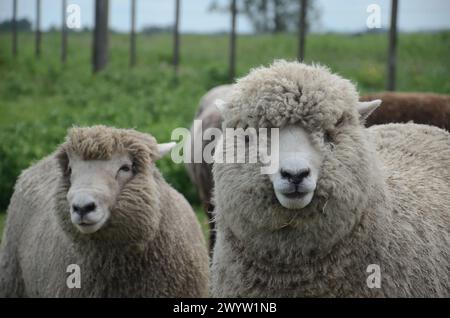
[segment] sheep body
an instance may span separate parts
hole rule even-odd
[[[352,84],[324,68],[296,63],[278,62],[268,68],[260,68],[238,81],[223,115],[226,127],[282,127],[286,124],[299,124],[309,132],[325,155],[313,200],[308,206],[298,211],[283,208],[276,199],[267,175],[261,175],[258,164],[214,164],[213,171],[215,186],[215,211],[217,236],[212,265],[212,296],[220,297],[450,297],[450,185],[450,134],[436,127],[413,124],[392,124],[376,126],[366,129],[361,124],[356,111],[359,96]],[[370,288],[369,283],[372,265],[380,266],[381,288]],[[334,137],[334,147],[330,146],[322,139],[326,130]],[[341,127],[334,125],[342,115],[345,125]]]
[[[203,208],[208,217],[210,229],[209,244],[211,250],[215,242],[215,231],[212,213],[214,206],[211,200],[213,187],[212,168],[212,163],[206,163],[201,155],[202,161],[198,163],[194,162],[195,151],[194,144],[194,140],[202,143],[201,152],[211,141],[203,140],[202,132],[210,128],[214,128],[221,129],[223,120],[221,115],[214,103],[218,99],[226,100],[228,94],[231,89],[232,85],[222,85],[213,88],[203,96],[199,104],[199,108],[195,118],[197,120],[201,120],[202,130],[195,130],[193,125],[190,130],[191,136],[191,158],[190,162],[185,165],[192,183],[196,186]]]
[[[417,92],[383,92],[368,94],[361,97],[361,101],[380,99],[383,101],[382,106],[375,110],[367,120],[366,126],[376,125],[390,123],[400,123],[413,122],[419,124],[423,124],[432,125],[450,131],[450,96],[441,94]]]
[[[419,124],[425,124],[443,128],[450,132],[450,96],[441,94],[427,93],[419,92],[415,93],[405,92],[382,92],[378,93],[373,93],[361,96],[360,101],[368,101],[378,99],[382,100],[382,106],[376,109],[368,118],[365,123],[368,128],[369,126],[391,123],[402,123],[413,122]],[[212,201],[212,195],[214,184],[212,174],[212,164],[201,162],[186,165],[191,181],[196,186],[204,210],[208,216],[210,227],[210,248],[213,248],[215,239],[214,224],[212,212],[214,209],[214,205]],[[204,95],[200,101],[198,111],[195,118],[202,120],[202,127],[203,131],[209,128],[216,128],[221,129],[223,120],[221,112],[215,105],[215,101],[218,99],[226,101],[229,97],[232,89],[232,85],[222,85],[213,88]],[[200,140],[202,137],[191,128],[191,135]],[[201,151],[210,143],[210,141],[203,141]],[[190,155],[194,156],[193,140],[191,146],[193,151]]]
[[[208,292],[208,259],[201,231],[192,209],[183,196],[169,186],[155,168],[131,185],[129,189],[131,194],[127,199],[121,198],[123,207],[113,212],[119,216],[123,213],[133,214],[139,224],[115,224],[111,224],[105,234],[101,232],[86,236],[75,232],[67,219],[64,200],[66,191],[60,187],[62,174],[57,158],[59,153],[54,153],[23,172],[17,181],[8,211],[7,221],[0,256],[0,297],[189,297],[205,297]],[[124,139],[129,132],[101,128],[91,128],[91,135],[84,138],[94,140],[91,152],[100,151],[102,146],[96,146],[94,141],[108,140],[110,134],[120,134]],[[81,288],[68,288],[66,283],[71,273],[66,271],[71,263],[80,266]],[[141,157],[148,151],[141,147]],[[139,141],[132,146],[137,150]]]

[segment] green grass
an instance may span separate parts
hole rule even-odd
[[[12,192],[14,183],[21,170],[50,153],[62,142],[68,128],[74,125],[104,124],[119,127],[133,127],[141,131],[150,132],[160,141],[168,141],[172,130],[176,127],[189,127],[200,97],[211,87],[227,82],[227,67],[228,37],[212,35],[183,35],[181,39],[181,62],[178,80],[174,78],[170,63],[171,59],[172,42],[171,35],[138,36],[138,66],[130,70],[128,66],[128,36],[113,34],[110,39],[110,63],[105,71],[96,75],[91,74],[90,64],[91,34],[70,34],[69,43],[68,63],[63,67],[59,60],[60,35],[56,34],[43,34],[42,55],[38,61],[34,56],[34,39],[32,34],[19,34],[19,55],[15,60],[10,55],[10,37],[0,33],[0,210],[5,210]],[[381,91],[385,88],[386,68],[387,36],[383,34],[357,35],[310,35],[307,40],[306,61],[326,64],[333,70],[357,83],[361,92]],[[450,94],[450,62],[450,31],[433,34],[399,34],[397,89],[403,91],[430,91]],[[262,64],[267,64],[278,58],[295,59],[297,44],[296,35],[242,36],[238,37],[237,70],[238,77],[244,75],[252,68]],[[167,180],[187,197],[195,207],[199,204],[195,191],[189,181],[183,165],[177,165],[166,158],[157,164]]]

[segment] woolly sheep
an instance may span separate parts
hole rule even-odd
[[[364,128],[361,122],[379,105],[379,101],[359,103],[357,91],[351,82],[331,73],[327,68],[292,62],[279,61],[267,68],[257,68],[236,83],[223,112],[225,127],[280,127],[280,169],[270,175],[260,173],[261,164],[241,163],[214,163],[213,172],[215,187],[214,193],[217,236],[211,268],[212,295],[218,297],[450,297],[450,134],[436,127],[413,124],[391,124]],[[220,149],[228,150],[226,133],[216,148],[216,157]]]
[[[411,122],[436,126],[450,131],[450,97],[446,95],[427,93],[380,92],[361,96],[360,101],[369,101],[378,99],[382,100],[382,107],[377,108],[367,119],[364,126],[369,127],[376,124],[397,123],[402,123]],[[214,209],[214,205],[212,201],[212,192],[214,186],[212,174],[212,164],[201,162],[202,163],[187,164],[186,167],[192,182],[197,189],[203,208],[208,216],[210,227],[210,249],[213,248],[215,240],[214,224],[212,213]],[[214,88],[207,92],[201,100],[198,112],[194,119],[202,120],[202,128],[203,132],[210,128],[216,128],[221,129],[223,119],[219,110],[215,105],[216,100],[226,100],[231,93],[232,85],[222,85]],[[191,128],[191,133],[194,138],[201,140],[202,136]],[[206,140],[202,142],[202,148],[197,150],[203,152],[203,150],[211,141]],[[191,145],[192,149],[191,156],[194,157],[193,139],[191,139]]]
[[[196,128],[193,124],[190,131],[192,137],[191,140],[191,154],[190,162],[185,165],[192,183],[196,186],[202,205],[202,206],[208,217],[210,227],[209,236],[209,241],[210,251],[211,251],[215,241],[215,236],[214,223],[212,219],[212,212],[214,207],[211,200],[213,187],[212,168],[212,164],[208,163],[203,160],[197,163],[194,162],[194,158],[196,149],[194,147],[194,140],[202,140],[202,146],[199,150],[203,151],[206,145],[212,141],[203,140],[202,132],[209,128],[216,128],[221,129],[222,121],[222,117],[218,109],[215,107],[214,102],[218,99],[226,100],[227,93],[231,90],[231,85],[222,85],[212,89],[202,97],[195,119],[202,121],[202,130],[194,129]]]
[[[383,106],[375,110],[367,120],[366,126],[370,126],[378,124],[393,123],[401,123],[412,122],[420,124],[426,124],[436,126],[450,131],[450,96],[446,95],[427,93],[385,92],[380,93],[375,93],[360,97],[362,101],[366,101],[380,98],[383,102]]]
[[[206,246],[198,223],[190,206],[184,197],[167,184],[153,163],[174,145],[168,144],[157,144],[153,136],[132,130],[127,130],[98,126],[87,128],[71,128],[65,142],[57,151],[23,172],[17,181],[8,211],[7,223],[0,252],[0,297],[207,297],[209,286],[209,264]],[[79,265],[81,289],[65,283],[74,269],[71,264]]]

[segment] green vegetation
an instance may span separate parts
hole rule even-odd
[[[90,63],[91,34],[70,34],[68,62],[64,67],[59,63],[60,37],[58,33],[43,34],[42,55],[39,61],[34,56],[34,39],[32,34],[21,33],[19,37],[19,55],[16,60],[11,57],[10,36],[0,35],[0,210],[5,210],[12,192],[14,183],[21,170],[50,153],[62,142],[68,128],[74,125],[104,124],[119,127],[133,127],[141,131],[151,132],[160,142],[168,141],[172,130],[176,127],[189,127],[200,97],[211,87],[227,82],[227,68],[228,36],[186,35],[181,38],[181,65],[178,79],[174,78],[170,64],[172,38],[164,34],[138,37],[138,66],[130,70],[128,66],[128,36],[113,34],[110,40],[110,64],[105,71],[97,75],[91,75]],[[386,34],[356,35],[310,35],[307,40],[307,62],[316,62],[328,65],[335,71],[357,83],[361,92],[384,90],[386,64],[387,38]],[[397,88],[403,91],[427,91],[450,93],[450,66],[448,58],[450,54],[450,31],[433,34],[401,34],[399,38]],[[250,68],[269,63],[277,58],[295,59],[297,43],[295,35],[257,36],[242,36],[238,37],[237,72],[239,76],[246,74]],[[198,199],[182,165],[176,165],[167,158],[158,163],[167,180],[187,197],[192,204],[198,205]]]

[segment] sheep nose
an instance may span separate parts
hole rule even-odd
[[[72,206],[73,212],[79,214],[77,215],[83,216],[89,213],[94,211],[96,209],[96,205],[95,202],[90,202],[88,203],[83,205],[73,204]]]
[[[280,172],[282,178],[286,179],[290,182],[296,185],[300,184],[305,178],[309,176],[310,172],[310,169],[308,168],[300,171],[296,171],[294,172],[288,171],[281,169]]]

